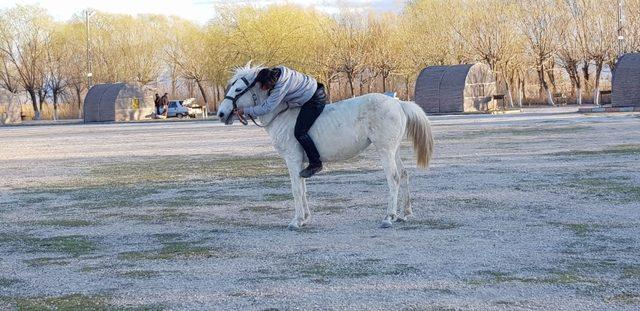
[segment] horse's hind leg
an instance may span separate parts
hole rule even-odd
[[[408,173],[401,160],[400,155],[399,148],[396,152],[396,164],[400,177],[399,189],[397,202],[398,206],[403,208],[403,218],[398,217],[398,220],[406,220],[406,218],[412,214],[412,209],[410,199],[408,179]]]
[[[381,225],[384,228],[390,227],[397,217],[397,211],[398,195],[400,179],[400,175],[396,164],[395,153],[396,148],[391,149],[380,149],[380,154],[387,180],[389,188],[388,206],[386,212],[386,216]]]

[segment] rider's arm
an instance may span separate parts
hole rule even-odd
[[[285,96],[289,90],[291,82],[289,78],[281,77],[277,82],[271,92],[269,96],[265,102],[259,105],[252,107],[248,107],[244,109],[245,115],[250,115],[255,117],[263,115],[268,113],[281,103]]]

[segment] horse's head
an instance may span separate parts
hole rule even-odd
[[[233,123],[234,110],[238,108],[244,108],[257,105],[262,98],[260,88],[256,85],[255,78],[262,67],[251,67],[249,62],[246,66],[237,68],[233,76],[230,80],[225,93],[225,97],[219,106],[218,113],[219,120],[227,125],[229,125]]]

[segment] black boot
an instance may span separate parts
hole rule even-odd
[[[308,178],[321,171],[323,167],[321,162],[319,153],[313,141],[309,135],[306,134],[296,138],[302,146],[306,153],[309,160],[309,165],[305,169],[300,172],[300,177],[304,178]]]
[[[320,162],[318,163],[310,163],[305,169],[300,172],[300,177],[304,178],[308,178],[319,172],[323,169],[322,163]]]

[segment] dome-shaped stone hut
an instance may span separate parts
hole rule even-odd
[[[137,84],[119,83],[112,84],[99,84],[92,87],[88,92],[85,98],[83,108],[84,122],[98,122],[121,121],[139,120],[151,115],[154,111],[154,106],[153,95]]]
[[[493,97],[496,93],[496,81],[495,76],[487,64],[477,63],[475,64],[466,64],[447,66],[430,66],[422,70],[417,79],[415,87],[415,102],[420,106],[428,113],[450,113],[473,112],[483,112],[493,108],[494,104]]]
[[[640,107],[640,53],[631,53],[623,55],[619,58],[613,73],[612,82],[611,103],[613,107]]]
[[[19,96],[13,93],[7,92],[0,89],[0,125],[5,124],[18,124],[22,123],[22,109],[21,104],[19,100]]]

